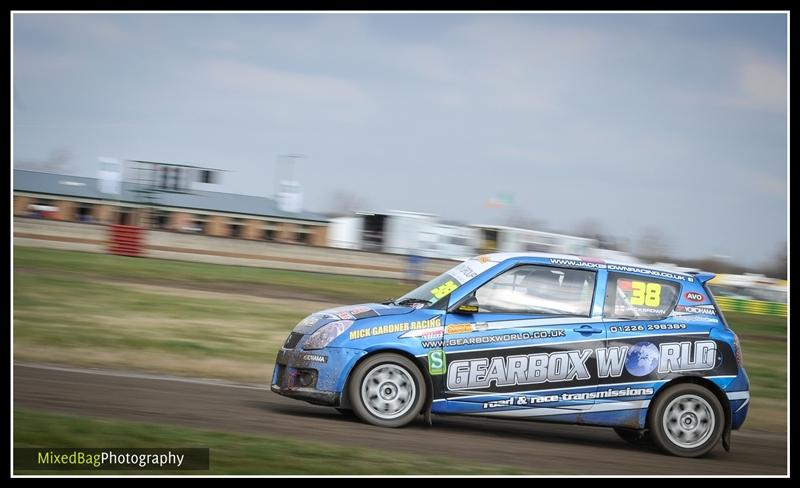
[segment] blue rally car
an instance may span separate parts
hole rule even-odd
[[[738,337],[727,325],[706,284],[715,275],[708,273],[687,274],[571,256],[498,253],[469,259],[398,299],[389,302],[341,307],[314,313],[298,323],[279,352],[271,384],[272,392],[353,413],[364,421],[378,426],[402,427],[421,414],[477,415],[613,427],[622,438],[635,444],[651,442],[669,454],[690,457],[704,456],[722,440],[725,449],[730,450],[730,432],[742,426],[749,406],[749,382],[744,369]]]

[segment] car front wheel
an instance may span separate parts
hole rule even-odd
[[[695,384],[688,383],[675,385],[658,397],[651,405],[651,414],[649,420],[649,432],[654,443],[665,452],[682,457],[700,457],[711,451],[720,440],[724,427],[725,418],[722,406],[716,396],[706,388]]]
[[[409,358],[393,353],[383,353],[368,358],[356,367],[350,379],[348,393],[354,412],[361,420],[374,425],[386,427],[401,427],[408,424],[421,412],[425,396],[425,383],[424,378],[418,367]]]

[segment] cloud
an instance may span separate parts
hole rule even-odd
[[[464,73],[457,64],[458,51],[441,46],[428,43],[409,42],[402,45],[389,45],[384,47],[384,51],[390,54],[385,59],[390,62],[393,68],[402,70],[404,74],[414,76],[426,81],[438,83],[449,83],[458,81]]]
[[[105,42],[120,43],[132,41],[137,41],[138,37],[124,29],[109,19],[94,15],[84,18],[79,30],[98,41]]]
[[[237,43],[231,40],[227,39],[212,39],[207,41],[206,46],[213,51],[224,53],[233,53],[237,52],[241,50],[241,46]]]
[[[23,49],[16,48],[14,55],[14,75],[15,81],[23,79],[32,79],[49,80],[56,76],[61,76],[66,74],[82,64],[79,57],[69,54]]]
[[[752,57],[741,64],[739,70],[739,86],[741,93],[739,100],[742,106],[771,111],[785,111],[787,102],[787,74],[786,67],[783,63],[765,58]]]
[[[118,15],[112,17],[110,14],[37,14],[15,13],[13,17],[15,29],[28,30],[32,33],[38,32],[45,38],[67,43],[73,42],[77,39],[83,39],[101,43],[118,43],[138,40],[137,36],[121,27],[118,22],[126,17]]]
[[[786,200],[788,189],[787,181],[785,176],[777,176],[773,174],[769,174],[762,170],[754,170],[748,167],[737,170],[739,181],[743,182],[744,186],[756,191],[761,194],[781,200]]]
[[[93,54],[102,49],[118,49],[123,44],[139,42],[135,36],[109,19],[99,15],[85,14],[64,15],[46,14],[14,14],[15,43],[14,52],[14,72],[15,78],[25,77],[44,80],[50,79],[55,76],[63,76],[91,63]]]
[[[585,91],[584,84],[587,71],[592,76],[602,76],[606,71],[592,71],[598,60],[612,46],[613,36],[588,27],[571,27],[547,24],[542,16],[479,16],[456,26],[447,34],[448,44],[455,54],[448,58],[460,60],[460,64],[450,69],[472,93],[473,99],[485,102],[489,106],[506,109],[530,111],[534,113],[552,111],[571,103],[573,93]]]
[[[777,113],[787,112],[787,69],[785,63],[762,54],[750,52],[731,54],[730,73],[726,83],[722,81],[716,89],[684,90],[674,93],[673,99],[678,102],[690,105],[708,105],[735,109]]]
[[[278,70],[234,60],[218,59],[202,62],[202,70],[206,75],[208,80],[239,90],[246,90],[254,94],[270,94],[302,98],[306,100],[331,101],[349,104],[364,104],[369,101],[369,97],[359,85],[347,79],[323,75],[310,75]]]

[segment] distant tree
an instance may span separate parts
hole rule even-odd
[[[615,250],[622,250],[623,246],[620,239],[617,238],[604,232],[602,224],[598,221],[594,219],[588,218],[579,222],[571,233],[571,235],[593,239],[597,240],[599,248]]]
[[[752,271],[747,268],[736,263],[730,259],[723,258],[715,256],[696,259],[680,259],[675,263],[681,266],[719,274],[741,274]]]
[[[600,239],[603,233],[601,224],[596,219],[587,218],[578,223],[572,233],[576,236],[601,240]]]
[[[785,240],[778,248],[773,260],[772,265],[767,269],[765,274],[771,277],[779,279],[787,279],[788,275],[787,245]]]
[[[655,262],[667,262],[669,259],[669,242],[664,232],[657,228],[650,227],[643,230],[638,240],[635,253],[642,259]]]
[[[518,228],[541,231],[547,232],[546,224],[541,220],[526,214],[516,208],[512,208],[509,215],[505,220],[505,225]]]
[[[618,237],[614,243],[614,249],[624,252],[629,253],[632,251],[631,239],[627,237]]]
[[[24,169],[28,170],[55,173],[65,173],[69,168],[69,162],[71,158],[71,151],[67,148],[61,147],[52,151],[46,160],[29,160],[15,161],[14,166],[19,169]]]

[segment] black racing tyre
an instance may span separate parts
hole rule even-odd
[[[711,451],[720,441],[724,429],[725,417],[723,408],[717,397],[708,389],[692,383],[683,383],[671,387],[658,396],[650,406],[650,413],[648,421],[649,432],[655,445],[667,453],[683,457],[700,457]]]
[[[409,359],[401,355],[392,353],[381,353],[366,359],[355,368],[348,383],[348,392],[350,403],[356,416],[367,423],[384,427],[402,427],[411,422],[421,411],[426,395],[426,385],[423,375],[415,364]]]
[[[645,447],[652,444],[649,432],[645,430],[619,427],[615,427],[614,430],[620,438],[621,438],[632,445],[639,447]]]

